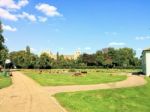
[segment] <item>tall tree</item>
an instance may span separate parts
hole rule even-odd
[[[52,62],[52,58],[50,58],[49,54],[45,53],[43,53],[40,55],[39,62],[39,68],[46,69],[51,68]]]
[[[25,62],[27,69],[31,63],[31,54],[30,47],[28,46],[26,46],[26,50],[25,57],[26,61]]]
[[[37,64],[38,60],[38,56],[32,53],[29,55],[28,55],[26,51],[22,50],[23,51],[11,52],[10,51],[9,56],[12,61],[17,68],[36,68],[38,63]]]
[[[30,46],[26,46],[26,50],[27,54],[31,55],[29,54],[31,54]]]
[[[98,66],[102,66],[104,61],[104,56],[101,50],[97,51],[95,55],[96,57],[96,61]]]
[[[81,55],[80,58],[81,62],[87,65],[88,66],[92,66],[96,65],[96,58],[94,54],[87,54],[85,53]]]
[[[0,20],[0,64],[3,65],[5,60],[6,60],[6,59],[8,55],[8,50],[6,46],[4,44],[5,40],[2,34],[3,33],[2,24]]]
[[[118,54],[119,65],[125,67],[133,66],[133,64],[135,60],[134,57],[135,59],[135,55],[136,55],[134,50],[130,48],[120,48],[118,51],[119,56]]]
[[[3,33],[2,24],[0,20],[0,50],[4,49],[4,45],[3,45],[5,41],[4,38],[2,34]]]

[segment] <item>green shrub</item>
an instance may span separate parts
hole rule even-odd
[[[68,73],[69,72],[76,72],[76,70],[74,69],[69,69]]]

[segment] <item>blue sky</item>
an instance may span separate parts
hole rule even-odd
[[[126,47],[131,47],[137,51],[137,56],[140,56],[142,49],[150,47],[150,1],[148,0],[43,0],[0,0],[0,18],[3,23],[4,35],[6,38],[6,44],[11,51],[24,49],[28,45],[31,47],[33,52],[38,53],[44,50],[50,50],[55,53],[58,52],[65,54],[70,54],[79,49],[83,52],[92,53],[100,49],[107,47],[113,47],[117,48]]]

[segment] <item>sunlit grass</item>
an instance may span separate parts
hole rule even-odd
[[[41,73],[40,75],[39,72],[34,70],[28,70],[24,71],[25,74],[35,80],[40,84],[43,86],[50,86],[67,85],[81,85],[94,84],[103,83],[119,81],[127,79],[125,75],[120,75],[120,73],[110,73],[98,71],[99,72],[92,71],[88,71],[88,73],[81,76],[72,76],[73,73],[51,73],[43,71],[42,75]]]
[[[140,87],[126,88],[119,89],[105,90],[100,90],[88,91],[80,92],[64,93],[60,93],[55,95],[55,96],[62,106],[66,108],[68,111],[69,112],[150,112],[150,79],[147,79],[148,83],[148,84],[145,85]]]
[[[12,84],[11,78],[8,76],[3,76],[1,72],[0,75],[0,89],[6,87],[7,87]]]

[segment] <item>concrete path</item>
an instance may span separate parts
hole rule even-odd
[[[47,87],[42,87],[34,81],[26,76],[19,72],[14,72],[13,75],[13,85],[7,88],[0,90],[0,112],[67,112],[64,108],[60,106],[60,104],[50,95],[53,95],[57,93],[64,92],[83,91],[88,90],[103,89],[107,89],[120,88],[137,86],[144,85],[146,82],[143,77],[129,75],[128,79],[123,81],[112,83],[103,84],[91,85],[83,85],[67,86]]]

